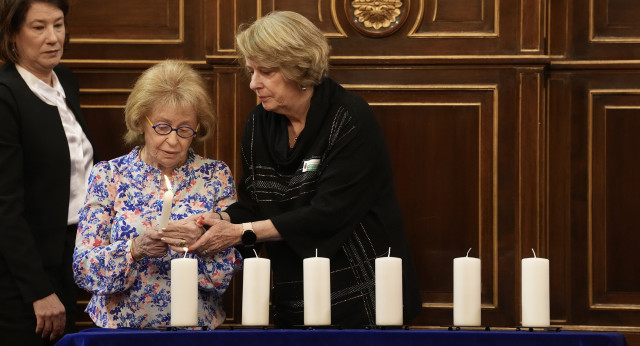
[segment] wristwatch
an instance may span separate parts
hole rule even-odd
[[[241,238],[242,244],[245,246],[250,247],[252,246],[256,243],[257,237],[255,233],[252,228],[252,225],[249,221],[248,223],[244,223],[242,224],[243,232]]]

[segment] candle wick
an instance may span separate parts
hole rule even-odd
[[[391,246],[390,248],[389,246],[388,253],[388,257],[390,257]]]
[[[535,253],[535,251],[532,247],[532,251],[534,255],[534,258],[538,258],[537,257]]]
[[[471,248],[469,248],[469,250],[467,252],[466,257],[470,256],[469,255],[470,250],[471,252]]]
[[[255,249],[253,249],[253,251],[255,255],[256,258],[258,258],[258,255]]]

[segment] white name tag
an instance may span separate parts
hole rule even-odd
[[[309,159],[311,160],[304,161],[303,165],[302,172],[313,171],[317,171],[319,167],[321,160],[319,159]]]

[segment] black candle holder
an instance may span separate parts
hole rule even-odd
[[[527,330],[530,332],[533,332],[537,330],[540,331],[544,331],[548,332],[552,331],[556,332],[560,332],[562,328],[561,327],[547,326],[543,327],[527,326],[517,326],[515,327],[516,331]]]
[[[209,330],[209,327],[207,326],[167,326],[166,329],[168,331],[172,331],[191,330],[200,330],[205,331]]]
[[[310,330],[321,329],[336,329],[341,330],[343,329],[341,325],[295,325],[291,327],[295,328],[294,329]]]
[[[479,330],[490,331],[492,327],[488,326],[465,326],[447,325],[449,326],[444,326],[450,331],[457,330],[455,331],[464,330]]]
[[[407,325],[368,325],[364,327],[364,328],[368,330],[370,329],[387,330],[408,330],[411,328]]]

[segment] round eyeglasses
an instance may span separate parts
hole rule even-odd
[[[199,128],[199,123],[195,130],[188,126],[182,126],[174,129],[171,125],[165,123],[161,123],[154,125],[147,116],[145,116],[152,128],[157,134],[162,135],[169,135],[174,130],[178,136],[182,138],[190,138],[196,135]]]

